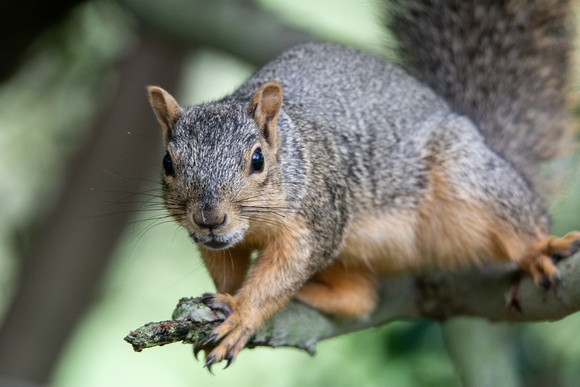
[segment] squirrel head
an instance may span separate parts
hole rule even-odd
[[[278,144],[277,122],[283,98],[281,85],[277,82],[269,82],[261,86],[248,105],[220,101],[182,109],[170,94],[158,87],[148,87],[151,106],[161,126],[167,152],[163,160],[163,195],[166,207],[174,218],[188,230],[190,236],[203,247],[218,250],[228,248],[243,240],[252,224],[268,224],[269,208],[280,205],[277,199],[280,189],[279,170],[276,159]]]

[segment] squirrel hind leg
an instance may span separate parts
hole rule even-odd
[[[364,317],[374,310],[377,302],[377,282],[375,277],[369,270],[346,267],[343,262],[337,261],[329,267],[313,276],[296,294],[296,298],[324,312],[345,317]]]
[[[535,245],[530,250],[519,264],[522,269],[530,273],[536,286],[546,291],[553,285],[562,281],[560,273],[555,264],[559,261],[575,254],[580,248],[580,232],[573,231],[561,238],[553,237],[547,237],[542,239]]]

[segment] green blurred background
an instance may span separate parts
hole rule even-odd
[[[509,325],[464,318],[442,324],[426,321],[399,322],[320,343],[314,358],[299,350],[262,348],[243,351],[234,366],[212,377],[193,357],[191,347],[177,344],[136,353],[122,339],[129,331],[147,322],[168,319],[178,299],[214,290],[197,254],[185,233],[167,218],[158,197],[160,161],[164,152],[157,123],[147,104],[145,85],[160,84],[186,105],[214,99],[233,91],[250,73],[287,47],[305,41],[329,39],[393,58],[388,37],[380,27],[378,2],[369,0],[207,0],[29,1],[0,5],[0,178],[0,386],[349,386],[577,386],[580,379],[580,337],[577,333],[580,316],[575,315],[556,323]],[[576,157],[569,157],[564,164],[557,164],[565,181],[558,200],[551,208],[557,233],[580,228]]]

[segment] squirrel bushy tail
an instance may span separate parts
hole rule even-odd
[[[570,76],[573,29],[571,21],[572,0],[495,0],[491,1],[461,0],[394,0],[386,22],[388,28],[400,42],[400,54],[407,71],[424,82],[445,99],[453,110],[472,119],[490,147],[528,177],[533,175],[539,163],[555,156],[568,144],[575,129],[568,111],[570,105],[565,93],[571,82]]]

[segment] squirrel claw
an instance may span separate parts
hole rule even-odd
[[[556,270],[552,272],[548,277],[548,275],[544,275],[539,278],[536,284],[538,287],[544,291],[547,291],[551,289],[553,285],[562,284],[563,282],[562,277],[560,271],[556,269]]]
[[[538,281],[537,286],[544,291],[548,292],[547,291],[551,288],[551,283],[550,279],[546,276],[542,276]]]
[[[212,333],[206,341],[201,345],[205,346],[209,345],[208,344],[217,340],[219,336],[217,333]]]
[[[228,354],[225,359],[227,360],[227,363],[225,367],[223,368],[226,369],[232,364],[232,363],[234,359],[234,356],[232,354]]]
[[[204,365],[212,375],[216,375],[212,372],[211,366],[215,363],[215,357],[211,356],[208,356],[207,361],[206,359],[206,364]]]
[[[563,281],[562,276],[559,270],[558,269],[555,273],[554,272],[550,278],[550,282],[553,284],[563,284]]]
[[[203,349],[203,347],[201,343],[195,343],[193,347],[193,351],[195,359],[198,360],[199,360],[198,357],[199,352]]]

